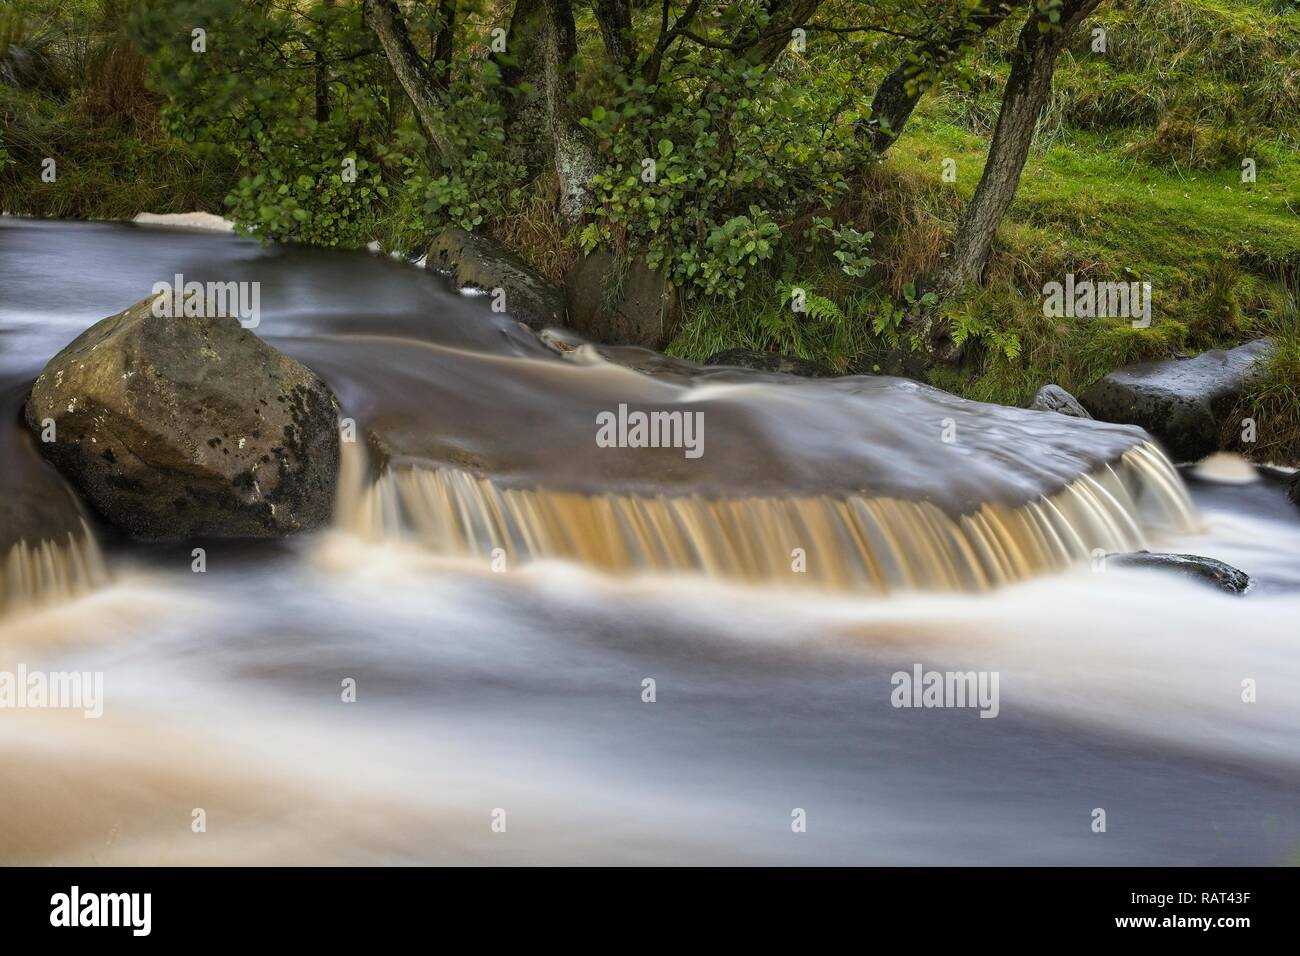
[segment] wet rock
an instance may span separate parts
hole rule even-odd
[[[63,600],[104,583],[107,576],[81,503],[66,481],[42,457],[32,436],[22,424],[22,407],[30,388],[30,376],[0,378],[0,478],[0,619],[46,604]]]
[[[310,370],[261,341],[234,318],[159,317],[152,314],[153,296],[97,323],[52,358],[34,384],[24,412],[28,427],[38,437],[38,448],[109,522],[139,539],[168,539],[194,536],[272,537],[320,526],[331,517],[339,456],[336,400],[326,385]],[[39,441],[52,421],[54,442]]]
[[[707,359],[704,364],[710,366],[732,366],[761,371],[782,373],[807,377],[835,377],[835,373],[824,366],[801,358],[740,348],[719,351]]]
[[[1228,593],[1241,594],[1247,590],[1251,582],[1249,575],[1223,562],[1203,556],[1185,554],[1155,553],[1145,551],[1111,554],[1106,555],[1107,564],[1113,566],[1161,569],[1212,585]]]
[[[1221,441],[1227,416],[1232,412],[1245,386],[1258,371],[1270,348],[1269,340],[1260,340],[1229,350],[1212,350],[1190,359],[1172,359],[1135,364],[1115,371],[1102,378],[1080,396],[1082,404],[1099,420],[1140,425],[1156,438],[1175,461],[1195,461],[1222,449]]]
[[[1300,507],[1300,471],[1292,476],[1289,487],[1288,496],[1292,503]]]
[[[445,273],[457,289],[474,288],[491,292],[497,289],[504,290],[505,312],[536,331],[550,325],[565,325],[565,298],[563,290],[540,275],[520,257],[493,240],[457,229],[448,229],[434,239],[427,252],[426,267]]]
[[[1055,384],[1048,384],[1041,387],[1027,407],[1033,410],[1050,411],[1073,417],[1089,419],[1093,417],[1083,407],[1074,396],[1063,388]]]
[[[611,254],[598,251],[583,258],[569,272],[564,280],[570,327],[592,340],[601,344],[637,346],[661,351],[668,343],[676,330],[680,313],[677,293],[664,278],[650,269],[643,256],[623,263]]]

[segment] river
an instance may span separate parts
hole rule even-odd
[[[103,716],[58,709],[0,709],[0,863],[263,863],[1279,864],[1300,862],[1300,522],[1278,483],[1178,479],[1131,429],[971,405],[889,379],[786,382],[659,361],[648,353],[548,343],[422,269],[371,254],[262,247],[230,236],[128,225],[0,219],[0,382],[6,397],[3,482],[13,527],[61,539],[85,526],[95,562],[66,590],[0,620],[0,668],[103,673]],[[50,357],[90,324],[137,301],[177,272],[189,279],[261,282],[261,336],[321,373],[370,439],[349,450],[338,521],[330,530],[281,542],[126,543],[78,505],[15,424],[24,389]],[[676,449],[596,449],[593,413],[621,402],[705,411],[705,453],[695,463]],[[1094,565],[1090,552],[1138,547],[1211,555],[1252,573],[1256,585],[1241,598],[1161,573]],[[892,675],[923,669],[998,674],[997,719],[970,708],[895,708]],[[807,574],[788,574],[794,547],[806,548]],[[206,548],[206,571],[192,571],[194,545]]]

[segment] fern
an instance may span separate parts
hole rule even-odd
[[[999,329],[986,322],[976,314],[962,313],[950,319],[952,325],[951,332],[954,343],[959,346],[969,341],[978,342],[1005,357],[1008,362],[1015,362],[1021,354],[1022,346],[1018,335],[1015,331]]]
[[[802,314],[820,324],[835,326],[842,326],[846,320],[844,312],[833,300],[815,293],[810,286],[795,284],[782,284],[778,287],[781,294],[781,306],[795,314],[790,306],[796,292],[803,292],[804,307]]]

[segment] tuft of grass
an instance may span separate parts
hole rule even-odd
[[[566,229],[559,215],[560,184],[554,172],[545,172],[530,188],[527,198],[518,214],[506,220],[494,223],[489,230],[493,238],[516,251],[542,275],[554,282],[561,282],[578,257],[577,245],[566,242]]]
[[[824,292],[842,284],[830,267],[807,280],[787,281],[775,278],[769,283],[751,283],[744,292],[733,300],[720,297],[687,302],[678,332],[666,350],[668,354],[701,362],[722,349],[739,348],[797,356],[846,373],[869,348],[869,296],[862,294],[838,297],[848,305],[842,306]],[[789,294],[794,286],[805,290],[806,311],[801,313],[792,309]]]
[[[861,176],[851,197],[841,204],[833,216],[839,221],[853,223],[857,229],[874,233],[871,255],[878,265],[875,276],[889,293],[896,297],[900,295],[905,285],[937,265],[961,208],[960,198],[926,167],[939,171],[944,153],[940,144],[918,152],[916,165],[886,163],[871,165]]]
[[[1242,159],[1254,155],[1256,145],[1250,132],[1237,125],[1214,125],[1197,122],[1182,115],[1170,113],[1162,117],[1150,133],[1137,142],[1128,145],[1127,151],[1152,165],[1188,170],[1207,170],[1239,165]]]
[[[1272,339],[1273,348],[1259,375],[1251,382],[1234,413],[1228,420],[1228,440],[1244,454],[1257,461],[1300,465],[1300,272],[1284,274],[1279,281],[1280,291],[1274,306],[1268,310],[1259,328]],[[1246,418],[1253,419],[1257,427],[1257,441],[1253,443],[1240,442],[1239,423]]]

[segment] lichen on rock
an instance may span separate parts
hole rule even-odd
[[[54,441],[40,441],[39,448],[106,520],[137,539],[173,539],[193,536],[274,537],[323,525],[331,516],[339,457],[338,406],[332,392],[312,371],[263,342],[232,317],[155,316],[151,297],[94,325],[52,358],[34,384],[25,409],[28,427],[38,436],[52,422]]]

